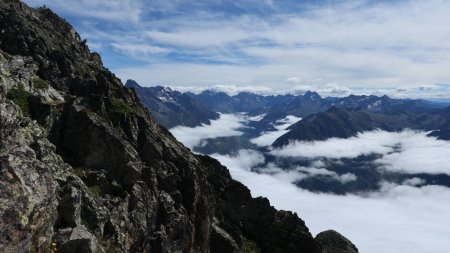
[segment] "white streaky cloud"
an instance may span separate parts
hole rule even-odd
[[[328,170],[324,168],[304,167],[301,167],[297,168],[297,171],[302,172],[308,174],[309,177],[314,176],[322,175],[323,176],[329,176],[343,184],[357,180],[357,176],[352,173],[347,173],[340,175],[333,171]]]
[[[170,52],[171,50],[169,49],[156,46],[149,45],[143,44],[133,44],[127,43],[123,44],[119,43],[111,43],[112,47],[125,53],[136,57],[137,56],[159,54],[165,54]]]
[[[251,142],[252,143],[258,146],[263,147],[269,146],[277,139],[286,133],[290,131],[287,130],[276,130],[278,131],[274,131],[264,132],[259,136],[250,140]]]
[[[183,30],[172,32],[168,32],[150,31],[146,32],[147,36],[154,41],[166,44],[191,48],[202,48],[214,46],[221,46],[228,43],[237,42],[244,39],[248,39],[249,37],[248,33],[241,30],[242,29],[237,30],[235,27],[225,28],[222,27],[221,29],[217,29],[193,30],[189,31]]]
[[[262,114],[260,115],[252,116],[247,118],[247,120],[252,121],[259,121],[264,118],[264,116],[267,114]]]
[[[357,180],[357,176],[352,173],[347,173],[340,175],[333,171],[328,170],[324,168],[308,167],[297,167],[293,169],[285,170],[276,166],[272,162],[262,167],[255,167],[253,170],[259,173],[268,174],[278,179],[291,183],[295,183],[309,177],[321,176],[325,176],[330,177],[339,182],[343,184]],[[230,157],[240,159],[239,154]],[[246,168],[245,166],[240,168]],[[247,168],[247,170],[252,170],[250,169]],[[224,159],[223,157],[219,159]]]
[[[450,188],[438,186],[425,186],[418,188],[407,185],[384,184],[380,192],[369,194],[365,197],[349,194],[344,196],[314,193],[297,188],[291,182],[303,176],[293,171],[283,173],[279,171],[275,174],[260,174],[251,172],[250,168],[261,162],[256,154],[250,151],[241,152],[237,160],[228,156],[218,155],[213,156],[228,168],[233,178],[241,182],[251,190],[252,196],[266,196],[276,208],[294,211],[303,219],[313,235],[328,229],[335,229],[351,240],[358,248],[360,252],[369,253],[396,253],[400,252],[417,253],[430,252],[445,253],[450,246],[450,241],[447,237],[450,233],[450,220],[447,216],[450,212]],[[249,159],[243,163],[242,159]]]
[[[220,8],[222,2],[212,1],[187,4],[181,1],[107,0],[24,0],[35,7],[45,4],[74,23],[81,34],[98,45],[124,44],[137,42],[142,47],[153,47],[170,48],[170,54],[159,54],[157,61],[151,57],[137,57],[126,50],[111,50],[102,46],[101,52],[106,54],[105,63],[124,80],[131,79],[150,85],[161,84],[175,86],[211,87],[216,85],[253,86],[266,86],[273,90],[290,90],[295,86],[312,87],[324,94],[338,96],[367,93],[374,94],[376,89],[381,89],[390,95],[415,98],[449,98],[450,87],[435,89],[431,86],[449,83],[450,77],[449,67],[450,57],[449,42],[450,2],[442,0],[418,1],[340,1],[329,3],[282,2],[272,5],[238,2],[231,5],[246,11],[229,15]],[[105,36],[99,39],[98,34],[106,32],[122,39]],[[129,61],[122,61],[123,58],[144,61],[147,65]],[[400,92],[396,92],[396,87],[407,87]],[[266,9],[267,13],[261,14],[260,8]],[[175,68],[178,75],[172,75]]]
[[[441,173],[450,175],[450,141],[438,140],[433,137],[428,137],[425,132],[419,132],[421,133],[412,134],[401,139],[401,151],[393,153],[386,154],[381,158],[376,161],[385,165],[386,169],[393,171],[402,171],[410,173],[422,173],[420,172],[435,174]]]
[[[142,11],[142,6],[143,2],[139,1],[123,0],[67,0],[63,1],[53,0],[25,0],[26,3],[35,6],[43,6],[45,5],[60,13],[71,15],[76,15],[80,17],[86,17],[94,19],[116,23],[122,23],[127,24],[140,22],[140,15]]]
[[[219,119],[215,120],[211,120],[211,125],[203,124],[194,128],[182,126],[178,126],[170,129],[170,131],[177,139],[179,141],[191,149],[201,144],[201,140],[209,138],[225,137],[234,136],[239,136],[243,134],[239,129],[244,127],[245,117],[241,115],[221,114]]]
[[[217,159],[222,162],[221,163],[226,165],[230,165],[234,167],[240,168],[246,171],[251,171],[251,169],[255,167],[264,163],[265,159],[263,155],[259,152],[252,150],[239,150],[236,155],[229,155],[213,154],[210,156]]]
[[[281,136],[288,132],[287,128],[302,119],[293,115],[289,115],[284,118],[276,121],[276,122],[274,126],[277,130],[276,131],[272,131],[264,132],[259,136],[255,138],[250,140],[252,143],[258,146],[263,147],[269,146],[277,139]]]
[[[305,157],[314,158],[318,157],[337,158],[355,158],[361,155],[367,155],[375,153],[378,154],[385,154],[391,151],[394,145],[398,144],[398,140],[397,136],[407,136],[412,135],[413,132],[409,131],[398,133],[393,133],[382,131],[373,131],[358,134],[357,136],[345,139],[337,138],[331,138],[325,141],[312,141],[308,142],[304,141],[295,141],[281,148],[275,149],[271,151],[271,154],[283,157]]]
[[[420,178],[414,177],[412,178],[406,179],[402,184],[406,185],[415,186],[420,186],[426,184],[426,180]]]
[[[442,173],[450,175],[450,156],[447,155],[450,151],[450,141],[438,140],[434,137],[427,136],[427,132],[422,132],[407,130],[400,132],[389,132],[377,130],[375,131],[360,133],[356,136],[345,139],[333,138],[323,141],[317,141],[303,142],[295,141],[281,148],[275,149],[270,152],[273,155],[284,157],[318,158],[322,157],[339,159],[342,158],[355,158],[362,155],[378,154],[383,156],[374,162],[382,165],[385,169],[398,172],[411,173],[428,173],[435,174]]]
[[[302,118],[291,115],[289,115],[285,117],[285,118],[277,120],[275,126],[276,129],[280,130],[284,130],[286,129],[293,124],[301,120]]]

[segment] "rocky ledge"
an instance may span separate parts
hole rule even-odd
[[[211,157],[195,155],[176,140],[165,128],[158,126],[139,101],[134,91],[123,87],[119,79],[103,67],[99,54],[90,52],[86,44],[68,23],[46,8],[33,9],[17,0],[2,0],[0,4],[0,239],[0,252],[271,252],[321,252],[335,241],[340,242],[335,235],[314,240],[304,223],[295,213],[275,210],[266,198],[253,198],[246,187],[231,178],[227,169]]]

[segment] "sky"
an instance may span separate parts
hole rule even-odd
[[[315,160],[309,167],[298,166],[289,170],[283,169],[272,163],[266,163],[264,155],[259,150],[243,149],[232,155],[211,154],[230,170],[232,177],[250,188],[253,197],[262,196],[267,197],[275,208],[294,211],[303,219],[313,235],[329,229],[334,229],[350,239],[358,248],[361,253],[390,253],[405,252],[412,253],[435,252],[448,252],[450,245],[450,220],[448,216],[450,212],[450,188],[431,184],[423,179],[412,176],[397,184],[382,181],[379,190],[361,193],[350,193],[343,195],[316,193],[298,188],[293,182],[318,175],[326,176],[345,184],[358,179],[354,173],[339,174],[328,169],[324,159],[333,159],[336,164],[343,158],[353,158],[363,154],[374,153],[380,155],[375,162],[387,170],[396,172],[401,171],[406,174],[424,173],[433,174],[443,173],[449,175],[450,167],[450,160],[447,155],[450,148],[450,141],[444,141],[428,136],[426,132],[407,130],[400,132],[387,132],[379,130],[361,133],[348,139],[331,138],[325,141],[303,142],[294,142],[289,145],[276,149],[269,147],[274,135],[278,135],[294,121],[291,115],[278,122],[277,128],[271,132],[267,132],[252,140],[256,145],[267,147],[272,155],[279,157],[301,157]],[[176,138],[190,148],[201,144],[203,139],[217,137],[242,135],[240,131],[249,120],[258,120],[240,115],[232,115],[222,114],[219,119],[213,120],[212,124],[194,127],[177,127],[170,129]]]
[[[144,86],[164,85],[183,90],[200,90],[213,87],[252,90],[270,92],[315,90],[324,95],[344,96],[351,93],[364,94],[386,94],[398,97],[450,98],[450,25],[450,2],[443,0],[415,1],[378,1],[366,0],[356,1],[232,0],[183,1],[179,0],[24,0],[32,6],[47,6],[69,21],[87,41],[92,50],[101,53],[104,63],[123,80],[134,79]]]

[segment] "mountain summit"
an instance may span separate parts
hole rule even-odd
[[[356,252],[356,248],[347,246],[351,243],[345,240],[336,240],[336,233],[322,234],[317,241],[313,238],[304,223],[295,213],[275,210],[264,197],[252,198],[247,188],[231,178],[227,169],[210,157],[195,155],[182,145],[164,128],[159,126],[140,102],[134,90],[122,86],[121,80],[103,66],[99,55],[90,51],[86,44],[69,24],[46,8],[33,9],[16,0],[2,0],[0,4],[0,148],[0,252],[253,252],[339,252]]]

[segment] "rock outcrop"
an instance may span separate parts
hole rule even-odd
[[[359,251],[358,250],[354,244],[346,238],[337,232],[333,230],[328,230],[318,234],[315,238],[319,243],[322,247],[322,253],[356,253]]]
[[[252,198],[247,188],[231,178],[227,169],[211,157],[195,155],[182,145],[164,128],[158,125],[141,104],[133,91],[122,86],[120,80],[103,66],[99,55],[91,52],[70,25],[46,8],[33,9],[16,0],[2,0],[0,6],[0,252],[88,252],[242,252],[247,250],[265,252],[322,252],[321,244],[314,240],[304,223],[295,213],[275,210],[265,198]]]

